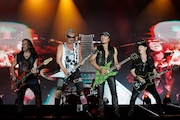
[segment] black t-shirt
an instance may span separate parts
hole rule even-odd
[[[135,72],[137,75],[141,75],[144,76],[149,72],[153,72],[153,69],[155,69],[154,61],[152,57],[150,56],[148,56],[148,58],[146,62],[144,63],[141,59],[141,58],[136,59],[132,61],[131,69],[134,69],[135,67]]]

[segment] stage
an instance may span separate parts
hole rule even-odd
[[[85,114],[80,110],[77,110],[77,105],[73,104],[71,105],[62,105],[58,107],[59,114],[58,119],[82,119],[90,119],[94,120],[99,119],[116,119],[116,118],[113,117],[113,110],[111,105],[106,105],[105,108],[105,118],[98,118],[98,112],[97,105],[90,105],[90,111],[92,116],[89,116]],[[135,114],[133,118],[138,118],[156,119],[175,119],[180,118],[180,109],[179,105],[171,104],[167,104],[169,105],[163,105],[164,110],[164,114],[161,116],[158,115],[157,109],[156,105],[147,105],[149,106],[143,105],[136,105],[135,110]],[[0,108],[0,117],[1,119],[6,118],[10,119],[13,118],[13,119],[16,118],[16,105],[1,105]],[[42,117],[45,118],[52,119],[56,119],[56,117],[54,115],[54,111],[55,109],[53,105],[43,105],[42,108]],[[33,105],[26,105],[24,111],[23,118],[36,118],[35,113],[35,106]],[[121,116],[119,119],[118,117],[118,119],[125,120],[129,119],[128,116],[129,105],[120,105],[119,108],[119,112]]]

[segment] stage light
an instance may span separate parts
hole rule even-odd
[[[3,98],[4,94],[0,94],[0,105],[3,105]]]
[[[143,103],[143,105],[150,105],[151,104],[151,100],[148,95],[144,94]]]
[[[171,98],[170,94],[166,94],[164,99],[163,100],[163,104],[166,104],[171,103]]]

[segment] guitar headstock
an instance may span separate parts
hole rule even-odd
[[[100,51],[97,49],[94,50],[90,53],[95,54],[96,54]]]
[[[133,52],[130,56],[130,58],[134,60],[140,57],[139,56],[138,54],[134,52],[134,54]]]
[[[43,65],[46,65],[54,59],[51,57],[49,58],[45,60],[44,59]]]

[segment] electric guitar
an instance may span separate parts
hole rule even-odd
[[[52,79],[53,77],[56,78],[62,78],[66,79],[70,77],[81,65],[81,62],[84,62],[88,59],[94,54],[98,53],[100,51],[96,49],[92,51],[89,55],[76,65],[72,68],[68,69],[68,70],[70,74],[69,75],[65,75],[63,71],[61,69],[60,72],[54,73],[56,74],[51,75]]]
[[[17,80],[15,81],[11,80],[11,84],[10,82],[11,88],[13,92],[14,93],[18,92],[20,88],[26,84],[25,82],[27,77],[31,75],[32,74],[34,73],[28,71],[24,71],[20,76],[17,76]],[[54,59],[51,57],[45,60],[44,61],[43,63],[36,67],[39,69],[41,66],[46,65],[51,61]]]
[[[93,81],[92,87],[93,89],[99,85],[106,81],[107,78],[111,76],[115,76],[118,72],[119,71],[112,71],[116,69],[116,66],[112,66],[110,69],[110,64],[111,66],[112,62],[108,62],[105,66],[99,66],[102,68],[106,70],[107,72],[107,73],[103,75],[97,70],[96,69],[95,75],[95,79]],[[132,53],[130,56],[119,63],[117,64],[122,65],[132,59],[137,59],[139,57],[136,53]]]
[[[154,80],[157,76],[152,73],[154,72],[149,72],[144,76],[139,76],[142,77],[145,81],[145,83],[143,83],[136,79],[134,79],[133,84],[134,89],[139,92],[146,89],[148,85],[150,85],[154,84]],[[164,74],[169,71],[172,70],[174,70],[178,68],[180,66],[177,65],[172,66],[171,68],[159,73],[160,75]]]

